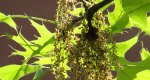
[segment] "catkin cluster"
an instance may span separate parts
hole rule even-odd
[[[97,30],[98,31],[94,33],[97,35],[97,38],[93,39],[89,39],[90,36],[92,37],[92,35],[90,35],[87,34],[89,30],[88,25],[86,18],[81,20],[76,24],[76,23],[73,24],[72,22],[75,16],[70,13],[70,11],[74,10],[76,6],[74,5],[78,3],[78,5],[80,1],[72,0],[59,0],[58,2],[58,6],[56,18],[57,23],[56,36],[55,48],[54,52],[56,56],[54,70],[53,68],[57,80],[112,80],[111,68],[112,60],[112,55],[115,55],[113,48],[111,48],[110,49],[109,44],[114,44],[111,38],[111,32],[105,20],[105,18],[103,14],[99,11],[95,13],[92,20],[91,20],[93,27],[95,27]],[[79,26],[77,25],[81,25],[81,33],[79,34],[74,33],[74,29]],[[95,1],[87,1],[88,4],[92,5],[96,4],[93,2]],[[68,69],[67,71],[66,66],[70,67],[69,71]],[[82,2],[80,6],[81,8],[82,6]],[[80,14],[81,16],[85,14]]]

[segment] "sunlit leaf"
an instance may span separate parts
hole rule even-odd
[[[26,75],[34,72],[41,68],[40,66],[30,65],[19,65],[11,64],[13,65],[9,65],[2,67],[0,67],[0,79],[3,80],[20,80],[18,79]]]
[[[146,30],[145,29],[147,26],[147,14],[149,10],[150,12],[150,0],[135,0],[137,1],[131,0],[133,1],[129,0],[122,0],[122,6],[126,14],[127,13],[129,15],[131,23],[136,26],[142,30]]]
[[[51,60],[53,60],[53,57],[42,57],[37,59],[40,59],[36,61],[32,64],[36,64],[45,65],[51,64],[55,63]]]
[[[3,22],[7,23],[9,26],[15,29],[16,29],[17,25],[16,24],[11,18],[11,17],[4,14],[0,12],[0,23]]]
[[[136,77],[135,80],[149,80],[150,78],[150,76],[147,74],[150,74],[150,70],[148,69],[146,69],[136,74],[137,79]]]
[[[117,54],[118,56],[123,58],[125,54],[131,47],[137,43],[139,35],[137,35],[131,39],[128,40],[123,42],[116,43],[117,50],[116,48],[117,51]]]
[[[115,10],[112,12],[108,14],[108,19],[112,30],[113,34],[115,33],[119,33],[125,28],[130,28],[131,26],[131,24],[129,22],[129,17],[128,16],[124,11],[122,7],[121,1],[119,0],[114,0],[115,2]]]
[[[54,34],[49,32],[44,25],[41,25],[31,20],[30,20],[35,28],[38,30],[41,36],[40,38],[39,36],[37,40],[30,40],[32,41],[27,40],[20,32],[17,36],[6,34],[6,36],[7,36],[14,41],[21,45],[26,51],[22,51],[12,48],[16,51],[12,53],[14,54],[12,55],[20,55],[24,57],[26,59],[32,56],[34,57],[35,56],[39,56],[43,55],[44,56],[48,55],[48,53],[53,51],[54,47],[54,40],[55,42]],[[49,37],[46,36],[49,35]]]
[[[142,47],[141,55],[141,59],[144,60],[145,60],[150,57],[150,53],[147,49],[143,48]]]
[[[98,3],[102,1],[103,0],[95,0],[96,3]]]
[[[145,59],[144,61],[136,62],[128,62],[124,63],[124,69],[122,70],[117,70],[118,73],[117,80],[125,80],[123,79],[128,80],[149,80],[149,75],[147,74],[150,74],[150,66],[149,61],[150,63],[150,58]],[[142,73],[147,73],[143,75]]]
[[[81,34],[82,29],[83,25],[79,25],[81,26],[76,27],[73,31],[75,34]]]
[[[40,38],[42,39],[41,42],[43,42],[43,43],[49,39],[49,37],[53,36],[53,34],[46,28],[44,24],[40,25],[42,24],[39,24],[32,20],[30,20],[31,23],[33,27],[35,27],[38,32],[39,33],[41,37]],[[38,44],[37,42],[36,44]],[[43,40],[44,41],[42,41],[42,40]]]
[[[41,45],[41,48],[43,46],[42,50],[39,52],[42,54],[47,54],[49,52],[53,51],[54,47],[54,43],[55,39],[54,37],[55,33],[51,33],[44,25],[43,23],[42,25],[37,23],[32,20],[29,21],[32,23],[32,24],[37,30],[41,36],[42,37],[36,37],[39,39],[30,41],[33,42],[33,43]]]
[[[29,42],[31,41],[29,41],[25,38],[19,33],[17,36],[11,36],[13,37],[9,38],[13,40],[22,46],[25,50],[26,51],[22,51],[12,48],[16,51],[12,53],[14,54],[12,55],[20,55],[24,57],[26,59],[31,56],[33,52],[37,49],[38,49],[38,46],[37,46],[33,44]]]
[[[85,13],[85,9],[83,8],[75,8],[75,10],[69,12],[73,15],[76,16],[78,16],[79,18],[80,14],[81,13]]]
[[[150,17],[147,17],[147,27],[143,27],[143,31],[144,31],[146,35],[150,35]]]
[[[43,70],[42,69],[38,69],[40,70],[37,70],[36,74],[34,76],[33,80],[41,80],[41,79],[44,74]]]
[[[64,58],[60,63],[60,68],[61,66],[64,70],[63,74],[65,78],[69,77],[67,73],[68,70],[72,70],[71,69],[67,64],[68,64],[68,54],[66,50],[62,49],[61,50],[60,55],[61,53]]]
[[[149,66],[150,68],[149,60],[150,62],[150,57],[145,57],[143,56],[148,53],[146,52],[145,54],[145,50],[143,49],[142,48],[142,53],[141,53],[143,57],[143,61],[137,62],[131,62],[127,61],[124,57],[126,52],[131,48],[132,48],[133,44],[134,46],[138,40],[138,35],[133,38],[127,41],[118,43],[116,44],[117,48],[117,54],[119,58],[120,63],[123,65],[123,69],[117,69],[117,75],[118,73],[116,80],[125,80],[123,79],[128,80],[141,80],[143,76],[141,73],[144,73],[145,70],[147,71],[146,73],[149,74],[150,74],[149,71],[150,73]],[[145,80],[148,80],[149,75],[145,75]]]

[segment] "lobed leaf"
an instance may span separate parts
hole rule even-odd
[[[41,45],[41,49],[42,48],[40,52],[40,53],[44,55],[45,53],[45,55],[49,52],[53,51],[54,47],[54,43],[55,39],[54,36],[55,34],[50,32],[43,24],[41,25],[37,23],[32,20],[29,21],[32,23],[32,24],[37,30],[41,36],[42,37],[36,37],[39,39],[30,41],[36,44]]]
[[[38,69],[40,70],[37,70],[36,74],[34,76],[33,80],[41,80],[41,79],[44,74],[43,70],[42,69]]]
[[[150,52],[146,49],[143,47],[141,51],[141,57],[142,61],[147,60],[145,59],[150,58]]]
[[[141,73],[145,73],[150,74],[150,66],[149,61],[150,63],[150,59],[149,55],[150,55],[148,51],[143,48],[141,53],[142,61],[136,62],[131,62],[127,61],[124,57],[125,53],[131,48],[132,48],[133,45],[136,44],[137,40],[138,42],[138,36],[140,35],[138,35],[133,38],[129,40],[124,42],[116,43],[117,49],[117,54],[119,58],[120,63],[123,65],[123,69],[116,69],[118,74],[116,80],[125,80],[123,79],[128,80],[144,80],[142,79],[147,80],[149,80],[149,75],[144,75]]]
[[[129,22],[129,17],[124,11],[122,7],[122,2],[119,0],[114,0],[115,2],[115,10],[112,12],[108,14],[108,18],[111,28],[113,34],[123,32],[121,31],[125,28],[130,28],[131,26],[131,24]]]
[[[0,79],[3,80],[18,80],[22,77],[26,75],[34,72],[41,68],[41,66],[29,65],[22,65],[10,64],[12,65],[3,66],[5,67],[0,67],[0,72],[1,70],[0,75]]]
[[[18,55],[22,56],[26,59],[31,56],[33,52],[37,49],[38,49],[38,46],[37,46],[33,44],[29,42],[31,41],[29,41],[23,37],[23,35],[19,33],[17,36],[13,36],[12,34],[12,37],[8,37],[11,39],[21,45],[26,51],[22,51],[12,48],[16,51],[15,52],[14,51],[12,55]]]
[[[17,25],[16,24],[12,19],[11,17],[4,14],[0,12],[0,23],[3,22],[7,24],[11,27],[15,29],[16,30],[17,29]]]
[[[53,57],[52,56],[50,57],[41,57],[37,58],[40,59],[36,61],[32,64],[34,64],[47,65],[55,63],[53,61]]]
[[[144,61],[136,62],[128,62],[124,63],[124,69],[122,70],[117,70],[118,73],[117,80],[125,80],[123,79],[128,80],[149,80],[149,75],[147,74],[150,74],[150,66],[149,61],[150,63],[150,58],[145,59]],[[144,75],[142,74],[145,73]]]
[[[150,24],[147,24],[147,14],[150,10],[150,0],[135,0],[137,1],[131,0],[133,1],[129,0],[120,0],[122,1],[122,5],[123,9],[125,12],[126,13],[127,13],[130,19],[130,22],[134,25],[136,26],[143,31],[145,31],[145,28]]]
[[[150,24],[149,26],[150,22],[150,17],[147,17],[147,26],[143,28],[143,32],[144,31],[146,35],[150,35],[150,29],[149,31],[150,27]]]
[[[39,32],[41,36],[40,38],[39,36],[37,40],[32,40],[30,41],[25,38],[24,37],[20,32],[17,36],[6,34],[6,36],[7,36],[14,41],[15,41],[23,47],[26,51],[21,51],[14,49],[16,51],[12,53],[14,54],[12,55],[19,55],[24,57],[25,59],[25,60],[30,57],[33,56],[31,57],[38,56],[48,56],[48,54],[52,52],[54,48],[54,43],[55,39],[54,38],[54,34],[50,33],[46,28],[44,25],[41,25],[31,20],[30,20],[33,25]],[[48,36],[50,37],[47,37]]]
[[[137,43],[139,35],[136,35],[136,36],[126,41],[122,42],[116,43],[116,47],[118,48],[116,48],[118,57],[124,58],[125,53],[134,45]]]

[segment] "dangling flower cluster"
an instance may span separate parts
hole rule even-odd
[[[56,79],[59,80],[64,80],[68,78],[69,77],[67,73],[67,70],[69,70],[69,68],[67,64],[68,62],[68,47],[70,46],[71,42],[70,42],[74,35],[71,33],[73,33],[72,29],[73,31],[73,27],[71,27],[72,18],[73,16],[69,14],[69,10],[73,8],[72,6],[74,2],[73,0],[59,0],[58,2],[58,6],[56,18],[57,24],[56,35],[56,39],[54,52],[56,57],[54,60],[55,60],[54,68],[53,69],[56,76]]]
[[[74,10],[75,4],[79,3],[79,1],[73,0],[59,0],[58,2],[58,6],[56,18],[57,24],[56,35],[55,50],[54,50],[56,57],[54,67],[53,69],[55,74],[56,74],[56,79],[59,80],[112,80],[111,68],[112,60],[112,55],[115,55],[114,48],[110,48],[108,44],[114,44],[112,40],[111,32],[107,24],[106,23],[104,15],[99,11],[95,13],[91,21],[93,26],[96,30],[97,31],[93,33],[96,35],[96,38],[92,39],[93,35],[89,35],[88,30],[89,32],[90,28],[88,28],[88,23],[86,19],[79,20],[80,24],[77,25],[72,23],[73,19],[74,19],[74,15],[71,14],[70,11]],[[77,34],[74,31],[75,27],[78,27],[78,25],[80,26],[81,33]],[[85,1],[89,4],[93,5],[95,4],[94,1]],[[81,14],[81,16],[82,16],[86,14]]]

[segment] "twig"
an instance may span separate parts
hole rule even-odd
[[[94,5],[90,8],[88,10],[86,14],[87,19],[88,23],[88,26],[91,27],[92,27],[91,19],[93,18],[94,13],[98,11],[99,9],[112,2],[114,0],[102,0],[104,1],[100,2],[99,3]]]
[[[46,19],[35,17],[23,15],[8,15],[12,18],[27,18],[39,21],[48,22],[46,23],[56,24],[56,21],[54,21]]]

